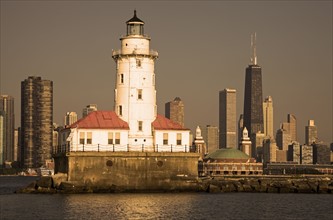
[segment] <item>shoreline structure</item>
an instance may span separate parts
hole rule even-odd
[[[52,176],[41,176],[41,178],[33,182],[26,187],[18,190],[14,193],[34,193],[47,194],[62,193],[66,194],[81,193],[117,193],[166,192],[197,192],[220,193],[233,193],[237,192],[256,193],[316,193],[329,194],[333,193],[333,176],[324,175],[324,176],[315,175],[301,176],[265,176],[267,175],[246,177],[242,176],[229,176],[196,178],[196,180],[184,180],[193,185],[193,187],[185,189],[179,189],[175,188],[157,190],[159,189],[128,189],[114,185],[99,187],[95,185],[89,185],[76,181],[66,181],[68,175],[63,173],[59,173]]]

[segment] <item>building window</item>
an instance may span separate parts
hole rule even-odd
[[[110,132],[108,134],[108,144],[110,145],[114,144],[113,139],[113,134],[114,133]]]
[[[115,134],[115,144],[120,144],[120,134],[121,133],[117,132]]]
[[[84,132],[80,132],[80,137],[79,142],[80,144],[84,144],[85,142],[85,133]]]
[[[141,67],[141,60],[140,59],[136,59],[136,65],[137,67]]]
[[[153,74],[152,77],[152,85],[155,85],[155,74]]]
[[[92,132],[87,132],[87,144],[92,144]]]
[[[137,90],[138,94],[138,99],[141,100],[142,100],[142,89],[139,89]]]
[[[141,131],[143,130],[143,122],[142,121],[138,121],[138,130]]]
[[[121,84],[124,83],[124,74],[120,74],[120,82]]]
[[[182,145],[182,134],[181,133],[177,133],[177,145]]]
[[[168,145],[168,133],[163,133],[163,145]]]
[[[122,105],[119,105],[119,115],[122,116]]]

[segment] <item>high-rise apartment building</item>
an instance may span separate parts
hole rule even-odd
[[[289,130],[284,128],[287,127],[285,126],[282,125],[280,129],[277,130],[276,137],[276,141],[277,145],[280,150],[288,150],[288,147],[292,142]]]
[[[264,164],[266,164],[272,162],[276,162],[276,157],[277,147],[276,143],[274,139],[265,139],[263,145],[263,160]]]
[[[245,87],[244,102],[244,111],[243,115],[244,119],[244,125],[247,129],[251,138],[253,144],[252,136],[253,138],[253,134],[260,133],[264,133],[263,114],[263,106],[262,83],[262,74],[261,67],[257,63],[256,49],[255,40],[255,34],[252,38],[251,46],[252,46],[253,53],[250,65],[246,69]]]
[[[299,164],[301,164],[302,155],[301,154],[301,145],[297,142],[295,141],[291,143],[288,147],[287,157],[287,161],[290,161],[295,162]]]
[[[308,145],[310,145],[317,142],[318,138],[317,133],[317,128],[314,122],[314,120],[310,120],[309,119],[308,124],[305,128],[305,143]]]
[[[39,167],[43,165],[45,161],[51,159],[53,135],[53,82],[49,80],[43,80],[41,77],[31,76],[21,82],[21,149],[22,159],[21,163],[25,167]]]
[[[301,164],[313,164],[313,146],[309,145],[302,145],[301,148]]]
[[[173,101],[167,102],[165,105],[165,117],[171,120],[172,121],[177,123],[184,127],[184,104],[182,100],[178,97],[176,97]]]
[[[207,152],[210,153],[211,153],[219,149],[219,130],[217,126],[207,125],[205,129],[205,136],[204,136],[207,148]]]
[[[330,158],[330,147],[327,145],[323,143],[317,143],[312,145],[313,147],[313,163],[316,164],[329,164],[331,163]]]
[[[229,89],[227,88],[222,91],[219,92],[219,142],[220,148],[237,148],[236,124],[236,90],[234,89]]]
[[[13,161],[20,161],[20,157],[19,153],[20,155],[19,142],[19,133],[18,129],[14,129],[14,152]]]
[[[67,126],[68,126],[74,123],[78,120],[77,113],[75,112],[67,112],[64,118],[64,125]]]
[[[0,113],[3,117],[3,161],[7,161],[10,162],[14,161],[14,123],[15,119],[14,114],[14,98],[8,95],[1,95],[0,98]]]
[[[91,105],[87,105],[84,109],[83,107],[82,114],[83,119],[85,117],[90,113],[94,111],[97,111],[97,104],[89,104]]]
[[[263,102],[263,107],[264,125],[264,132],[265,136],[268,136],[272,138],[274,137],[273,128],[273,101],[271,96],[267,96],[269,97],[266,97],[264,103]]]
[[[297,141],[297,121],[296,116],[292,114],[288,114],[287,116],[287,120],[289,124],[289,129],[290,137],[292,141]]]

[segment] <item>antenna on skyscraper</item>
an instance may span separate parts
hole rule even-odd
[[[256,32],[253,34],[251,34],[251,47],[252,51],[251,64],[253,65],[257,65],[257,61],[256,48]]]

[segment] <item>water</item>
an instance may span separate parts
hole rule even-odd
[[[34,177],[8,177],[0,176],[0,219],[117,219],[271,219],[318,219],[322,220],[326,219],[333,220],[333,194],[282,194],[238,193],[213,194],[205,193],[178,193],[106,194],[68,194],[70,195],[56,194],[51,195],[45,194],[17,194],[11,193],[17,188],[28,184],[33,181]]]

